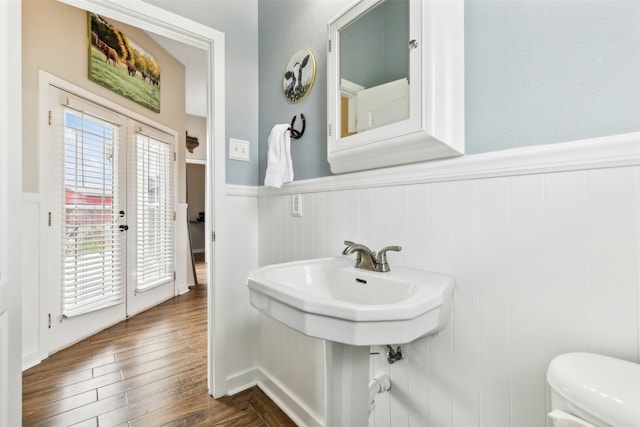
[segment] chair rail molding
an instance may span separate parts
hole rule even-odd
[[[291,194],[383,187],[508,176],[527,175],[532,174],[640,165],[640,132],[629,133],[553,144],[526,147],[426,162],[341,175],[330,176],[289,183],[279,190],[266,187],[259,187],[258,192],[259,197],[270,197]]]

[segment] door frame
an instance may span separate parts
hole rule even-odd
[[[206,202],[205,231],[210,238],[206,243],[211,259],[207,269],[208,287],[207,315],[208,365],[208,388],[211,395],[217,398],[226,394],[226,378],[225,335],[224,326],[225,310],[218,284],[222,282],[219,258],[221,254],[214,249],[225,241],[223,233],[215,234],[216,223],[222,224],[225,201],[224,193],[225,173],[225,39],[224,33],[158,7],[142,1],[117,2],[112,0],[57,0],[63,3],[91,12],[109,17],[121,22],[203,50],[207,56],[207,113],[206,122],[207,166],[206,178],[213,195]]]
[[[21,331],[22,319],[21,309],[22,305],[22,233],[22,61],[22,3],[18,1],[0,1],[0,73],[0,87],[6,91],[0,100],[0,282],[0,374],[2,378],[0,385],[0,426],[12,426],[21,424],[22,414],[22,335]]]
[[[124,198],[118,208],[126,210],[131,231],[125,240],[123,264],[124,268],[123,299],[119,304],[85,313],[78,317],[74,316],[64,322],[58,295],[64,284],[60,282],[53,284],[51,280],[40,280],[40,319],[50,318],[48,322],[40,321],[40,347],[42,359],[76,342],[169,299],[176,295],[179,290],[175,281],[142,293],[140,299],[133,304],[132,288],[135,284],[132,272],[135,265],[132,260],[136,253],[131,247],[136,235],[135,209],[129,205],[137,199],[132,189],[136,174],[129,168],[134,167],[128,159],[135,158],[137,133],[143,133],[167,142],[174,154],[178,148],[178,132],[162,124],[45,71],[39,70],[38,80],[39,172],[39,188],[43,198],[42,203],[53,219],[47,226],[46,221],[40,221],[39,256],[41,269],[45,277],[60,277],[61,258],[59,254],[61,242],[60,238],[64,221],[60,222],[62,189],[59,175],[63,166],[56,160],[61,154],[65,143],[62,139],[65,104],[72,109],[78,108],[84,113],[111,122],[120,129],[118,139],[121,170],[119,179],[123,184],[119,191]],[[173,165],[171,173],[173,208],[177,212],[178,182],[177,166]],[[177,262],[175,242],[180,242],[177,231],[174,236],[174,271],[181,269]],[[68,323],[60,328],[57,323]]]

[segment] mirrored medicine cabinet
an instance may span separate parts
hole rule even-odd
[[[328,159],[333,173],[340,173],[456,156],[464,154],[464,0],[358,0],[328,23]]]

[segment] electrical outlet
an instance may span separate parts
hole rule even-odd
[[[230,138],[229,141],[229,158],[231,159],[245,161],[249,161],[249,141],[242,140]]]
[[[302,194],[293,194],[292,197],[292,208],[291,212],[292,216],[297,217],[302,217]]]

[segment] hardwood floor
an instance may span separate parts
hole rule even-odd
[[[296,426],[259,388],[255,387],[230,397],[215,399],[208,395],[206,383],[206,329],[206,277],[201,263],[198,270],[199,286],[189,292],[135,316],[51,356],[40,364],[23,373],[23,426],[30,426],[245,426]]]

